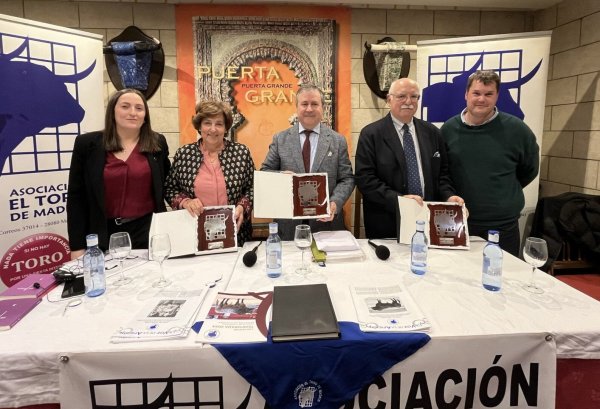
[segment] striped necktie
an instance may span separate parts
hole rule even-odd
[[[303,162],[304,164],[305,172],[309,173],[310,171],[310,150],[311,152],[310,136],[312,132],[312,130],[306,129],[302,131],[306,136],[302,149]]]

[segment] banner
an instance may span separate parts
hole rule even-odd
[[[30,273],[49,273],[68,259],[69,253],[66,222],[67,187],[72,148],[76,136],[81,133],[102,128],[104,115],[103,102],[102,37],[98,35],[4,15],[0,15],[0,149],[0,290],[15,283]]]
[[[353,401],[346,404],[344,409],[393,408],[505,408],[554,408],[556,376],[556,348],[553,340],[542,334],[519,334],[468,337],[434,338],[421,350],[374,380],[361,391]],[[265,408],[263,397],[239,375],[214,348],[188,348],[163,350],[75,353],[65,354],[60,363],[60,402],[63,409],[127,407],[148,408],[183,406],[190,407]],[[295,407],[324,407],[318,404],[327,392],[311,379],[311,374],[306,374],[306,380],[288,392],[296,402]]]
[[[418,42],[417,63],[417,80],[421,87],[422,99],[420,109],[420,118],[441,126],[446,120],[459,113],[467,106],[464,98],[468,76],[477,70],[495,70],[502,80],[497,105],[499,110],[521,118],[532,130],[540,147],[542,142],[546,90],[551,32],[526,33],[445,39]],[[524,189],[525,203],[521,216],[526,216],[534,211],[537,203],[539,182],[539,176]],[[520,221],[523,233],[524,219]]]

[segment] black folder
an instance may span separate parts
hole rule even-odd
[[[313,285],[279,286],[274,286],[272,321],[272,342],[326,339],[336,339],[340,337],[339,326],[326,284],[311,284]]]

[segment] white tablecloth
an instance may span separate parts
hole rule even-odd
[[[471,251],[455,250],[429,250],[429,271],[423,277],[412,274],[408,268],[409,248],[387,241],[392,256],[386,261],[378,260],[366,241],[360,241],[365,257],[363,261],[343,262],[328,262],[326,268],[312,264],[312,268],[325,276],[338,319],[342,321],[352,321],[356,319],[348,284],[384,285],[401,282],[410,292],[432,324],[430,335],[433,340],[437,338],[501,334],[548,333],[555,336],[558,358],[600,359],[600,303],[542,272],[537,272],[537,281],[546,292],[540,295],[530,294],[520,287],[530,279],[531,268],[520,260],[505,253],[503,273],[503,289],[496,294],[481,287],[481,265],[483,242],[471,241]],[[85,298],[80,306],[64,309],[65,302],[50,302],[46,299],[11,330],[0,333],[0,407],[15,407],[32,404],[58,402],[58,358],[62,352],[93,352],[136,350],[158,350],[178,348],[199,348],[192,335],[183,340],[118,344],[110,343],[110,336],[120,325],[130,320],[149,298],[158,292],[150,284],[158,278],[158,264],[149,262],[125,273],[134,278],[133,284],[123,287],[110,286],[115,276],[109,278],[106,295],[93,299]],[[175,282],[167,290],[179,289],[186,290],[200,289],[207,283],[223,277],[209,295],[198,317],[203,318],[216,291],[238,292],[271,290],[274,285],[288,285],[287,276],[293,277],[295,268],[300,264],[300,253],[291,242],[285,242],[283,250],[284,275],[276,280],[268,278],[264,270],[264,245],[257,250],[258,260],[254,267],[248,268],[242,264],[241,255],[257,243],[247,243],[246,248],[239,252],[165,261],[165,274]],[[48,295],[51,300],[59,300],[60,287]]]

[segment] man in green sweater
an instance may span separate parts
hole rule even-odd
[[[487,238],[487,231],[491,229],[500,231],[500,247],[515,256],[519,255],[520,239],[518,220],[525,201],[522,189],[536,178],[539,168],[539,148],[534,134],[526,124],[518,118],[499,111],[496,107],[500,84],[500,77],[494,71],[477,71],[469,77],[465,94],[466,108],[459,114],[446,121],[440,130],[447,145],[450,172],[457,194],[463,198],[469,211],[469,234]]]

